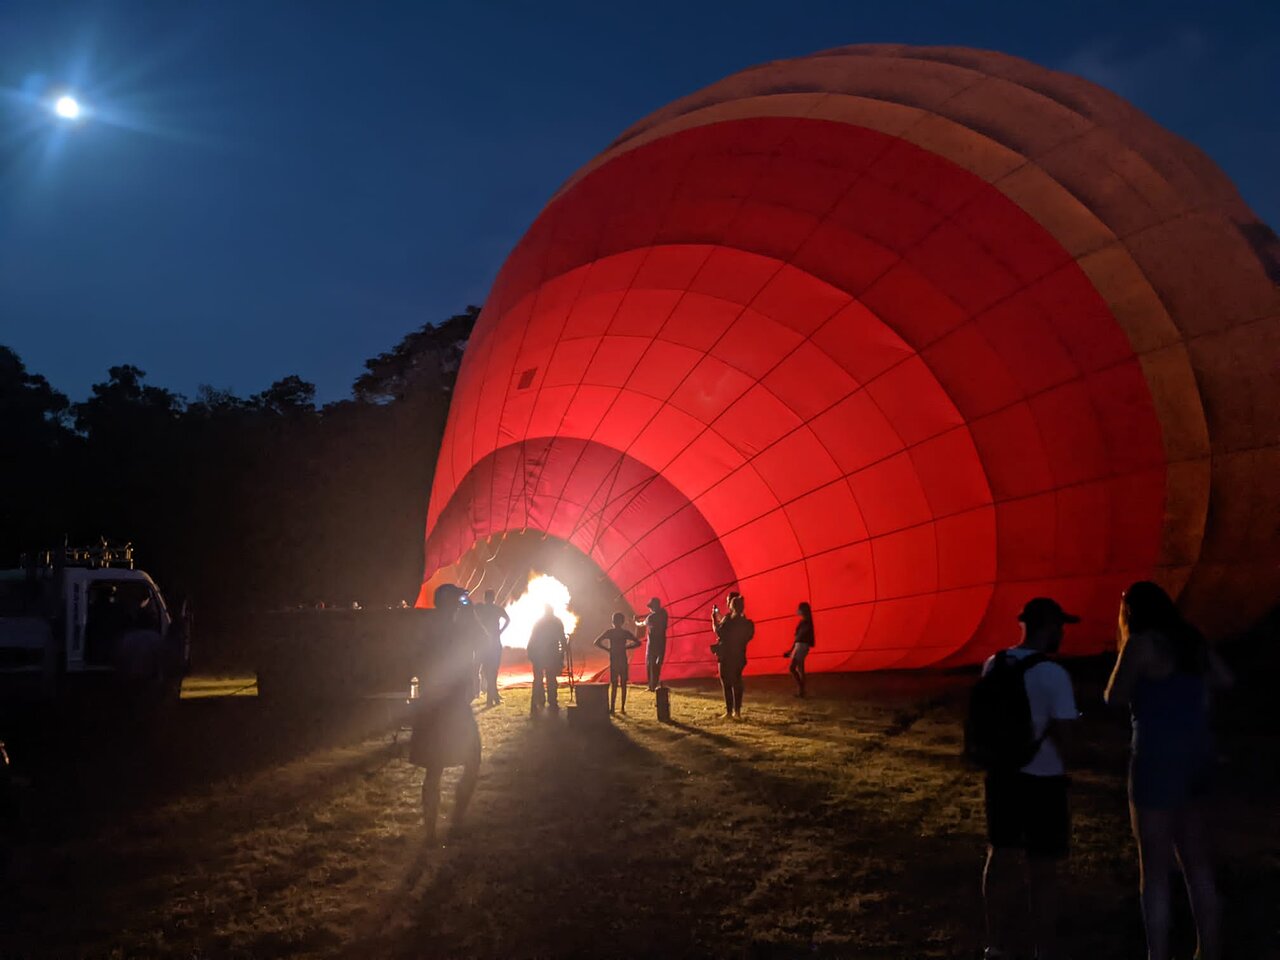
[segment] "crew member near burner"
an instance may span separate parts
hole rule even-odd
[[[532,667],[533,685],[531,700],[531,713],[535,713],[546,704],[553,711],[558,710],[557,692],[559,675],[564,669],[566,638],[562,622],[555,615],[550,604],[544,606],[544,615],[533,625],[527,650]]]

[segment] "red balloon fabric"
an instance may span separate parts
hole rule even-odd
[[[749,670],[784,671],[798,601],[812,603],[818,640],[808,665],[815,670],[910,668],[976,660],[1016,638],[1015,613],[1030,596],[1051,595],[1084,619],[1068,636],[1068,652],[1098,652],[1112,639],[1119,593],[1132,579],[1159,578],[1177,593],[1187,587],[1203,549],[1213,461],[1188,324],[1201,308],[1173,300],[1169,259],[1186,259],[1186,213],[1217,190],[1220,220],[1249,216],[1215,171],[1185,170],[1192,150],[1092,85],[995,54],[865,46],[767,66],[732,77],[641,122],[566,184],[521,240],[498,276],[464,356],[427,516],[427,578],[494,533],[532,528],[568,541],[590,557],[638,609],[652,594],[664,598],[673,615],[669,675],[711,674],[706,617],[711,600],[738,588],[758,626]],[[1216,285],[1255,295],[1244,310],[1267,313],[1265,253],[1246,247],[1240,264],[1215,255]],[[1181,183],[1157,173],[1173,148]]]

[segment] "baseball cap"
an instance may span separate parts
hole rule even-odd
[[[1065,612],[1061,606],[1053,599],[1045,597],[1036,597],[1027,602],[1018,616],[1017,620],[1029,626],[1038,626],[1049,622],[1072,623],[1080,623],[1080,617]]]
[[[458,585],[451,583],[442,583],[435,590],[433,594],[433,606],[438,608],[447,604],[464,602],[466,592]]]

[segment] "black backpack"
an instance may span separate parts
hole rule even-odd
[[[1032,667],[1046,660],[1045,655],[1037,653],[1021,658],[1012,657],[1006,650],[996,654],[990,670],[978,680],[972,689],[965,726],[964,754],[975,764],[989,771],[1017,771],[1035,757],[1044,738],[1035,736],[1033,719],[1025,682],[1025,673]]]

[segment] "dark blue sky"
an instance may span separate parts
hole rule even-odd
[[[270,0],[62,3],[51,0],[0,0],[0,340],[75,398],[115,363],[134,362],[156,383],[192,395],[200,383],[251,394],[290,372],[314,380],[324,400],[345,396],[364,359],[392,345],[411,328],[481,301],[505,255],[559,184],[631,122],[671,100],[752,64],[855,42],[954,43],[1002,50],[1101,81],[1207,151],[1227,172],[1262,219],[1280,226],[1280,121],[1280,3],[951,2],[724,2],[542,3]],[[60,127],[34,99],[64,84],[73,86],[100,114],[72,131]]]

